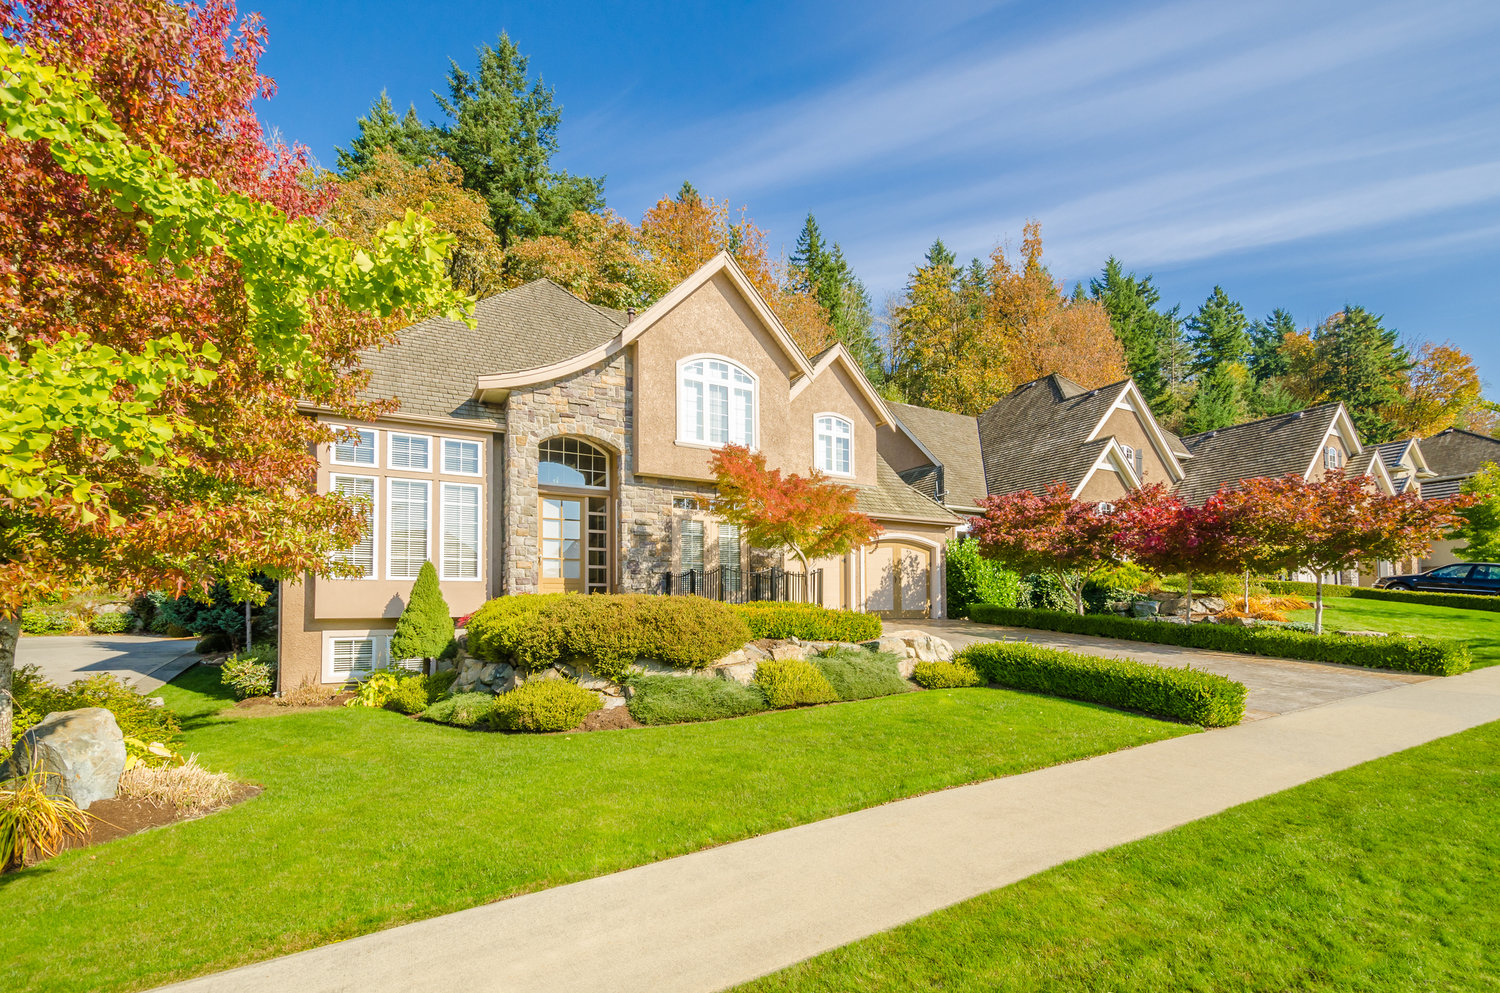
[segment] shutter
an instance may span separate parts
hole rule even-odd
[[[361,539],[353,546],[334,555],[335,560],[349,563],[359,568],[363,577],[374,576],[374,552],[375,540],[373,532],[373,523],[369,515],[373,513],[375,494],[375,480],[371,477],[339,476],[334,478],[334,490],[351,499],[363,499],[369,502],[370,508],[366,515]]]
[[[684,521],[681,530],[681,567],[683,571],[694,570],[701,574],[704,569],[704,524],[700,521]]]
[[[331,640],[331,671],[335,677],[356,678],[362,674],[374,671],[375,651],[374,640],[369,638],[344,638]]]

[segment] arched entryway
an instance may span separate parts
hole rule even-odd
[[[888,619],[931,617],[933,593],[932,550],[916,543],[897,539],[880,541],[869,551],[866,564],[868,591],[868,609]]]
[[[612,556],[611,509],[612,459],[607,451],[583,439],[565,436],[544,440],[538,447],[539,592],[607,593],[610,589],[613,566]]]

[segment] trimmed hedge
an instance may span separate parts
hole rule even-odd
[[[807,641],[863,642],[878,639],[882,632],[881,620],[877,615],[847,610],[826,608],[816,604],[765,602],[734,605],[733,610],[747,622],[754,638],[779,639],[796,638]]]
[[[1471,660],[1466,646],[1457,642],[1425,638],[1318,635],[1283,628],[1229,626],[1206,623],[1187,625],[1106,615],[1089,615],[975,605],[970,612],[975,622],[1123,639],[1132,641],[1414,672],[1431,675],[1454,675],[1467,670]]]
[[[659,725],[703,721],[742,716],[767,710],[769,706],[764,693],[756,686],[745,686],[733,680],[656,675],[631,677],[630,684],[632,694],[628,704],[629,714],[642,724]]]
[[[1325,585],[1322,591],[1325,599],[1343,597],[1432,606],[1500,612],[1500,595],[1410,591],[1361,587]],[[1315,596],[1316,584],[1304,582],[1268,581],[1265,585],[1274,592],[1295,594],[1310,598]]]
[[[1166,667],[1128,660],[1097,657],[1021,643],[989,643],[968,647],[957,654],[955,662],[969,664],[985,681],[1006,687],[1144,712],[1153,716],[1211,727],[1233,726],[1243,720],[1247,690],[1243,684],[1219,675],[1189,668]]]
[[[981,681],[980,676],[973,667],[959,661],[934,661],[930,662],[920,662],[914,667],[912,679],[921,686],[927,689],[959,688],[977,686]]]
[[[769,705],[777,709],[801,705],[833,702],[839,697],[828,680],[812,663],[800,659],[777,660],[767,659],[758,664],[754,682],[763,692]]]
[[[557,662],[580,660],[596,675],[618,681],[638,658],[652,659],[680,668],[704,668],[750,641],[752,632],[738,613],[725,604],[700,598],[640,595],[517,594],[488,601],[467,621],[468,653],[490,661],[508,663],[524,671],[533,672]]]
[[[577,727],[586,715],[600,708],[600,699],[598,694],[565,679],[531,681],[495,698],[487,719],[490,726],[498,730],[537,732],[566,731]]]
[[[900,659],[889,653],[841,648],[831,650],[810,660],[828,681],[840,699],[846,701],[879,697],[907,692],[910,688],[899,672]]]

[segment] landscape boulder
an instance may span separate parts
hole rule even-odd
[[[126,762],[126,751],[123,735],[113,715],[105,708],[84,708],[49,714],[18,741],[11,757],[0,772],[0,781],[26,776],[34,768],[56,782],[59,792],[69,798],[81,809],[86,809],[96,801],[115,797]]]
[[[944,639],[916,630],[905,630],[886,634],[876,640],[863,643],[862,647],[895,655],[900,661],[898,669],[903,678],[910,678],[918,662],[950,661],[954,653],[951,645]]]

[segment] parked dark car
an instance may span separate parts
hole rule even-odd
[[[1500,564],[1486,563],[1456,563],[1437,568],[1421,574],[1390,576],[1378,580],[1374,586],[1381,588],[1418,591],[1500,595]]]

